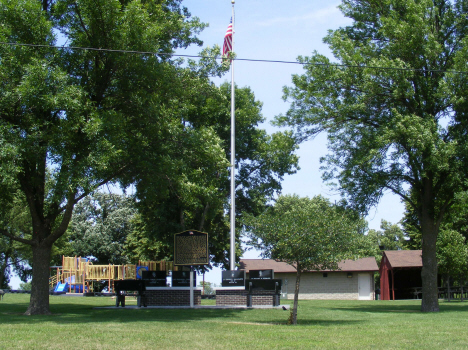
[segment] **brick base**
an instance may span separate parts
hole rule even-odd
[[[247,305],[248,298],[249,292],[245,290],[233,290],[225,289],[227,290],[216,289],[216,305],[219,306]],[[274,291],[255,291],[252,295],[252,306],[256,306],[265,305],[273,306],[275,302],[276,295]],[[280,303],[280,299],[278,296],[278,303]]]
[[[190,289],[182,290],[166,288],[159,290],[156,289],[152,290],[147,290],[144,292],[146,298],[147,306],[190,306]],[[194,290],[194,305],[201,305],[201,290]]]

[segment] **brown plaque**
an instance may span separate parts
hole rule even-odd
[[[193,230],[189,230],[174,235],[174,265],[209,265],[208,240],[208,235],[209,234]]]

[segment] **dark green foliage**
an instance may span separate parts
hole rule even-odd
[[[381,223],[380,230],[375,230],[373,229],[369,230],[367,234],[360,237],[360,242],[358,245],[358,254],[361,256],[374,256],[379,266],[382,256],[382,250],[398,250],[407,249],[407,240],[405,234],[400,225],[391,223],[382,219]]]
[[[72,255],[86,257],[91,256],[97,259],[98,264],[113,264],[120,265],[130,263],[124,247],[127,237],[133,229],[132,223],[136,213],[135,204],[133,198],[125,195],[97,192],[85,198],[76,205],[69,229],[70,233],[69,236],[71,248],[73,250]]]
[[[439,272],[444,275],[448,275],[457,278],[464,275],[468,272],[468,247],[465,241],[465,237],[459,233],[453,230],[441,230],[437,244],[437,255]]]
[[[16,273],[24,283],[31,275],[30,261],[32,253],[30,247],[23,245],[9,237],[0,234],[0,288],[7,288],[12,273]],[[31,236],[31,219],[24,198],[19,191],[16,195],[11,198],[11,202],[2,209],[0,209],[2,226],[9,232],[14,233],[17,237],[28,238]]]
[[[137,186],[138,208],[141,215],[141,226],[144,230],[136,230],[129,238],[129,249],[132,253],[132,259],[172,259],[173,249],[173,235],[187,229],[195,229],[209,233],[210,254],[213,264],[228,266],[229,246],[229,217],[225,212],[229,210],[230,190],[230,181],[226,159],[230,159],[230,85],[226,83],[218,88],[210,84],[200,84],[196,93],[191,94],[190,98],[193,102],[184,115],[184,125],[188,129],[209,131],[212,138],[219,137],[223,158],[213,158],[219,154],[210,149],[201,149],[196,139],[188,138],[180,142],[188,144],[185,148],[179,148],[176,158],[184,169],[183,175],[174,177],[152,175],[141,179]],[[263,211],[267,204],[281,189],[281,181],[285,174],[294,174],[297,168],[298,159],[294,152],[298,147],[290,132],[279,132],[269,136],[259,125],[265,120],[261,114],[261,102],[257,101],[252,91],[248,88],[236,88],[236,216],[240,219],[246,213],[257,214]],[[238,244],[236,256],[242,255]]]

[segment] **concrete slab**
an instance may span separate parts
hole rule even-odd
[[[290,310],[290,305],[271,306],[265,305],[261,305],[250,307],[243,305],[228,305],[224,306],[208,305],[200,305],[192,307],[195,309],[269,309]],[[98,307],[93,308],[96,309],[143,309],[141,310],[148,309],[190,309],[190,306],[154,306],[140,307],[132,305],[131,306],[119,307],[114,306]]]

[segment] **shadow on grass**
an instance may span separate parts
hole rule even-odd
[[[24,316],[30,300],[23,298],[17,298],[6,301],[0,302],[0,323],[15,324],[49,323],[62,324],[83,324],[101,322],[112,322],[126,324],[141,322],[155,322],[174,323],[204,321],[227,324],[277,326],[285,326],[290,312],[279,309],[149,309],[145,308],[133,309],[126,308],[104,309],[97,309],[95,307],[112,306],[113,300],[107,299],[74,298],[70,299],[57,297],[51,300],[50,309],[53,314],[48,316]],[[331,312],[349,311],[355,313],[382,313],[392,314],[397,313],[403,314],[408,313],[422,314],[420,310],[421,302],[409,300],[410,301],[369,301],[365,302],[341,301],[301,301],[299,306],[298,321],[298,326],[325,326],[356,325],[367,322],[365,317],[354,317],[335,315],[332,320],[326,313]],[[440,301],[440,313],[468,313],[468,302],[448,302]]]
[[[24,313],[27,309],[27,305],[17,304],[13,306],[0,308],[0,321],[4,320],[11,324],[33,322],[54,322],[58,324],[71,323],[119,322],[117,323],[146,322],[144,321],[163,322],[199,321],[212,318],[221,319],[229,319],[248,310],[224,309],[149,309],[142,308],[140,309],[95,309],[94,306],[70,304],[50,305],[52,315],[41,315],[25,316]]]
[[[356,304],[356,306],[350,306],[342,307],[338,306],[334,307],[328,307],[329,310],[344,310],[356,312],[375,313],[393,313],[397,312],[402,313],[415,313],[426,314],[421,311],[421,301],[416,301],[399,300],[395,301],[372,301],[360,304]],[[468,312],[468,302],[448,302],[440,300],[439,303],[440,313],[451,312]]]
[[[299,314],[298,319],[298,325],[301,326],[316,326],[325,327],[346,326],[355,325],[359,324],[363,324],[364,322],[360,320],[319,320],[303,319]]]
[[[0,306],[0,323],[4,322],[12,325],[21,324],[53,323],[58,324],[83,324],[101,322],[105,323],[112,322],[122,324],[127,324],[141,322],[155,322],[174,323],[204,321],[210,321],[228,324],[249,326],[253,325],[266,326],[286,326],[289,313],[281,309],[210,309],[206,308],[200,309],[159,309],[135,308],[95,309],[106,305],[99,304],[99,300],[87,301],[90,299],[56,300],[50,304],[52,315],[25,316],[24,313],[28,307],[28,303],[22,302],[8,303]],[[298,326],[326,326],[349,325],[361,323],[361,321],[353,320],[325,320],[298,314]]]
[[[29,316],[23,315],[29,306],[29,299],[16,297],[4,303],[0,303],[0,323],[19,324],[50,322],[58,324],[82,324],[100,322],[116,322],[121,323],[144,322],[148,321],[155,322],[175,323],[210,320],[217,322],[227,323],[234,320],[249,322],[268,323],[286,323],[289,313],[282,310],[272,310],[265,318],[265,313],[259,313],[254,309],[211,309],[207,308],[193,309],[173,309],[133,308],[101,308],[115,305],[115,299],[101,298],[74,298],[50,297],[50,310],[53,315],[37,315]],[[129,302],[128,306],[137,304]]]

